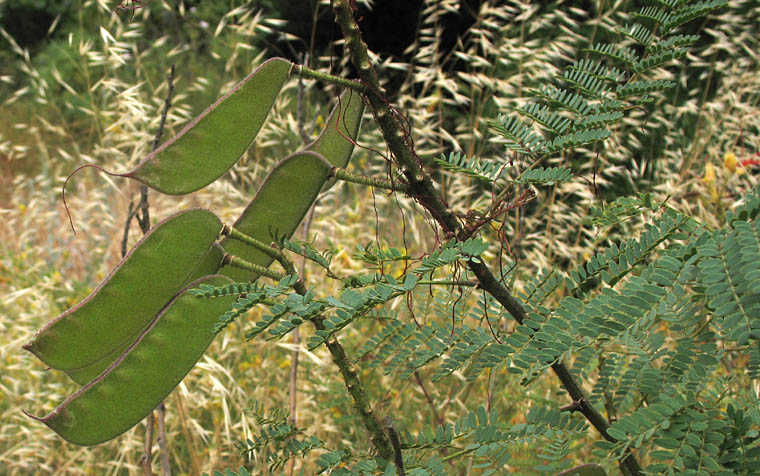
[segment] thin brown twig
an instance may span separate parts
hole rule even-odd
[[[445,421],[436,408],[435,403],[432,397],[423,382],[417,370],[414,371],[414,376],[417,383],[421,389],[427,401],[436,420],[439,425],[444,425]]]
[[[171,476],[171,468],[169,460],[169,453],[167,447],[167,443],[165,423],[166,406],[163,401],[158,407],[158,442],[161,453],[162,476]]]
[[[303,117],[304,113],[303,109],[304,103],[303,99],[305,87],[303,83],[303,78],[300,74],[298,77],[297,104],[296,117],[299,135],[304,144],[308,144],[309,140],[309,135],[305,130]],[[308,66],[309,62],[309,54],[305,53],[303,60],[304,65]]]
[[[140,464],[143,470],[144,476],[153,476],[151,465],[152,461],[152,453],[153,437],[155,420],[154,413],[150,412],[146,419],[146,432],[144,446],[144,452],[140,459]]]

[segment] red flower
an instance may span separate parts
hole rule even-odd
[[[740,161],[741,165],[745,167],[753,165],[760,165],[760,157],[760,153],[755,153],[754,156],[759,157],[759,158],[753,158],[745,159]]]

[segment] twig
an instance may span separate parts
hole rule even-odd
[[[170,69],[168,80],[167,93],[158,128],[152,146],[152,152],[157,149],[164,131],[166,121],[171,104],[174,90],[174,83],[175,65],[173,64]],[[141,189],[140,210],[142,215],[137,219],[144,234],[150,229],[150,218],[148,198],[148,187],[142,184]]]
[[[287,275],[272,271],[265,267],[252,263],[233,255],[225,254],[222,259],[221,266],[230,266],[250,271],[277,281],[282,279]]]
[[[351,173],[342,168],[333,167],[330,172],[330,176],[341,180],[359,184],[391,191],[398,191],[408,193],[408,190],[403,183],[398,182],[392,183],[387,180],[363,176]]]
[[[434,402],[417,371],[415,369],[414,376],[416,381],[420,387],[431,409],[436,420],[439,425],[443,426],[445,422],[438,412]]]
[[[130,201],[128,208],[128,212],[125,224],[121,246],[121,253],[122,259],[127,253],[129,232],[131,221],[135,216],[137,212],[134,206],[134,203]]]
[[[294,65],[293,74],[312,79],[320,80],[358,91],[361,93],[366,93],[367,89],[365,85],[358,81],[350,80],[311,69],[303,65]]]
[[[142,467],[144,476],[153,476],[151,465],[152,459],[152,454],[153,436],[155,420],[154,413],[152,410],[146,418],[146,432],[144,446],[144,452],[140,459],[140,463]]]
[[[167,445],[165,422],[166,407],[163,401],[158,407],[157,411],[158,413],[158,442],[161,453],[162,476],[171,476],[171,470]]]
[[[297,110],[297,115],[296,115],[298,130],[299,134],[304,145],[308,144],[309,140],[309,136],[304,127],[303,114],[303,98],[304,92],[303,77],[299,75],[298,79]],[[308,64],[309,60],[309,56],[307,52],[304,56],[303,61],[304,64]]]
[[[400,441],[398,435],[398,434],[393,426],[392,421],[390,417],[386,417],[385,422],[388,432],[390,440],[394,450],[394,462],[396,466],[398,476],[404,476],[406,475],[403,463],[403,458]]]

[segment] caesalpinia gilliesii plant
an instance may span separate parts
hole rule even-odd
[[[340,449],[320,455],[320,471],[347,474],[403,473],[410,464],[422,474],[445,474],[445,462],[456,456],[480,457],[488,471],[504,470],[510,445],[532,445],[539,438],[555,438],[549,449],[564,458],[573,439],[594,429],[600,436],[595,453],[617,463],[623,474],[692,472],[698,474],[750,468],[758,452],[755,414],[706,394],[705,376],[716,369],[717,340],[732,342],[749,356],[749,378],[760,375],[757,275],[760,198],[751,195],[721,230],[710,230],[644,194],[589,213],[592,223],[602,227],[637,214],[665,209],[643,235],[591,253],[588,261],[571,270],[554,269],[538,275],[519,293],[504,285],[511,270],[498,270],[481,255],[490,247],[482,238],[488,225],[537,197],[534,188],[573,180],[573,171],[560,160],[578,147],[601,147],[628,111],[646,109],[654,94],[674,88],[673,81],[646,78],[654,68],[683,56],[699,37],[674,33],[679,26],[726,4],[720,0],[694,3],[667,1],[634,14],[639,21],[618,30],[634,47],[610,43],[593,45],[564,71],[561,87],[548,84],[534,92],[536,100],[490,124],[506,143],[509,161],[498,162],[452,155],[435,160],[441,168],[479,180],[493,199],[485,209],[457,215],[441,196],[434,181],[414,151],[413,131],[385,96],[348,0],[333,0],[333,9],[359,82],[323,75],[280,59],[270,60],[131,172],[122,174],[168,194],[188,193],[215,181],[248,147],[284,81],[293,74],[322,79],[347,88],[320,139],[276,165],[237,222],[228,227],[206,210],[186,210],[158,224],[90,297],[43,328],[27,347],[50,366],[64,371],[84,387],[41,420],[71,442],[91,445],[115,437],[136,423],[167,395],[199,358],[217,332],[259,303],[269,310],[246,335],[279,338],[309,321],[316,330],[307,343],[310,350],[324,344],[331,354],[373,447],[364,461]],[[470,383],[484,371],[504,368],[529,384],[548,369],[558,377],[568,403],[560,408],[533,407],[522,424],[508,425],[494,410],[476,409],[457,422],[400,438],[391,421],[381,424],[338,337],[339,332],[380,305],[412,292],[419,286],[469,286],[483,291],[482,308],[471,311],[490,329],[468,325],[452,311],[451,321],[420,324],[392,319],[362,347],[389,356],[407,377],[436,359],[443,362],[433,380],[461,371]],[[417,261],[396,250],[362,249],[359,257],[369,263],[412,262],[400,273],[365,274],[347,279],[341,296],[317,297],[298,275],[286,252],[302,255],[329,271],[329,256],[288,239],[331,176],[408,195],[425,210],[440,229],[438,247]],[[366,103],[388,147],[392,181],[355,176],[343,170],[351,155]],[[266,429],[248,445],[252,448],[287,440],[284,456],[304,455],[322,444],[314,437],[297,440],[299,431],[285,424]],[[517,321],[512,330],[491,327],[490,308]],[[585,465],[561,474],[605,474],[598,465]],[[447,279],[434,279],[436,270],[452,270]],[[274,286],[255,282],[261,276],[275,280]],[[78,350],[92,342],[100,342],[86,353]],[[282,272],[268,268],[276,260]],[[416,452],[431,451],[425,461]]]

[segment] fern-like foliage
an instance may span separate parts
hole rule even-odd
[[[492,161],[488,161],[477,158],[470,158],[458,151],[456,151],[440,158],[434,158],[434,160],[442,169],[463,174],[481,181],[490,183],[499,179],[504,173],[505,169],[503,165]]]
[[[478,260],[480,255],[489,247],[482,239],[476,238],[471,238],[463,242],[452,240],[443,245],[440,250],[435,251],[423,258],[420,264],[412,270],[414,274],[423,275],[431,273],[438,268],[450,265],[460,260]]]
[[[321,252],[314,248],[313,244],[308,242],[288,240],[289,239],[284,239],[280,242],[282,247],[311,261],[317,264],[328,272],[329,276],[333,274],[329,270],[330,263],[335,253],[335,250],[329,250]]]
[[[373,265],[381,264],[386,262],[401,261],[405,261],[411,259],[409,255],[395,248],[381,249],[374,247],[370,242],[366,247],[358,246],[353,255],[353,258]]]
[[[607,285],[613,285],[643,262],[657,247],[667,240],[681,238],[687,233],[693,232],[695,224],[691,219],[685,216],[668,210],[661,218],[650,225],[645,233],[638,239],[632,239],[619,244],[613,243],[610,247],[591,256],[587,262],[570,271],[567,286],[573,292],[580,290],[590,281],[599,276]]]
[[[732,224],[733,230],[720,230],[712,234],[707,242],[698,247],[700,282],[705,288],[704,292],[713,316],[713,320],[723,337],[739,345],[748,345],[750,341],[760,339],[760,221],[749,222],[736,220]],[[753,365],[749,370],[757,376],[760,369]]]
[[[198,288],[190,289],[189,293],[199,298],[209,298],[233,295],[239,295],[232,309],[222,315],[214,327],[214,332],[218,333],[239,317],[247,312],[258,304],[263,303],[274,304],[273,299],[285,294],[294,286],[298,279],[298,275],[288,275],[280,280],[276,285],[262,285],[255,283],[233,283],[221,286],[214,286],[202,283]]]
[[[607,228],[615,225],[621,222],[649,211],[655,211],[661,207],[665,203],[653,200],[652,193],[641,193],[636,196],[629,196],[621,197],[610,203],[593,207],[584,222],[599,228]]]
[[[715,0],[686,5],[680,3],[671,5],[666,2],[659,6],[645,6],[632,16],[639,21],[617,28],[618,32],[639,45],[638,49],[619,43],[598,43],[584,50],[590,57],[576,61],[566,68],[558,79],[564,86],[546,84],[531,93],[538,101],[516,109],[517,114],[505,115],[489,123],[493,130],[507,140],[506,150],[537,159],[602,142],[611,135],[611,128],[624,118],[624,111],[650,102],[652,94],[669,90],[675,86],[676,82],[665,80],[653,80],[644,77],[647,72],[683,57],[698,39],[696,35],[672,34],[673,30],[684,23],[726,5],[726,1]]]
[[[538,184],[553,185],[557,183],[565,182],[569,181],[573,178],[573,174],[569,168],[553,167],[543,168],[545,167],[540,167],[527,170],[514,180],[515,183],[529,184]]]
[[[748,475],[760,456],[759,417],[732,403],[727,410],[716,391],[714,399],[696,396],[713,390],[706,386],[706,375],[714,375],[726,354],[718,342],[729,343],[748,357],[750,378],[758,378],[758,319],[760,307],[760,224],[754,219],[760,210],[757,191],[731,215],[725,228],[708,233],[685,216],[666,209],[642,237],[615,245],[591,258],[587,264],[563,278],[556,272],[539,273],[520,295],[529,306],[528,317],[509,334],[498,331],[500,342],[488,330],[458,321],[456,327],[429,325],[421,327],[392,320],[362,347],[361,354],[375,356],[368,366],[406,377],[422,363],[438,365],[432,380],[439,381],[459,372],[470,382],[490,369],[504,368],[520,376],[527,385],[555,363],[573,364],[571,372],[581,378],[596,377],[590,401],[618,416],[609,433],[617,442],[598,442],[598,456],[620,458],[629,450],[648,446],[652,460],[646,471],[665,475],[702,470],[714,475],[736,467]],[[410,449],[431,449],[448,445],[457,440],[458,431],[444,429],[408,444]],[[546,470],[559,471],[571,437],[555,437],[544,453]],[[554,304],[549,299],[558,289],[576,289],[592,276],[600,276],[599,292],[565,297]],[[500,313],[482,299],[467,316],[480,319]],[[511,431],[493,429],[501,441],[515,441]],[[618,204],[624,213],[627,206],[639,207],[647,199],[639,197],[638,201]],[[550,415],[570,417],[566,412],[545,413],[540,420],[545,423]],[[538,428],[522,429],[537,438]]]

